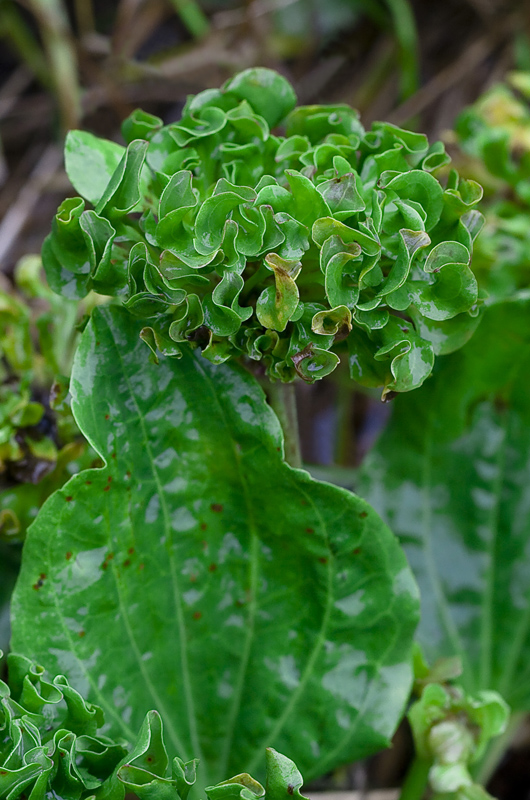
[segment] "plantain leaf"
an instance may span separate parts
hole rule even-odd
[[[530,429],[529,393],[530,357],[529,300],[522,299],[487,308],[474,338],[460,351],[444,358],[434,376],[412,396],[396,399],[392,421],[362,470],[360,492],[384,516],[400,536],[418,580],[424,602],[418,638],[430,661],[458,654],[464,664],[463,683],[467,691],[497,690],[514,709],[530,709],[530,507],[528,502]]]
[[[97,308],[81,339],[72,377],[73,406],[79,426],[105,460],[105,468],[80,473],[46,503],[28,535],[21,575],[14,596],[12,646],[55,671],[66,671],[74,686],[103,708],[111,729],[131,741],[147,710],[154,707],[162,714],[170,748],[182,758],[200,757],[206,784],[242,770],[263,775],[262,751],[265,743],[289,753],[310,777],[384,746],[400,718],[411,684],[410,648],[417,617],[417,591],[403,554],[392,534],[365,502],[345,491],[315,480],[283,463],[280,427],[255,380],[238,366],[215,367],[183,347],[181,359],[150,363],[138,334],[140,325],[120,307]]]

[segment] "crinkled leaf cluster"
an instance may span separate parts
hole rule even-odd
[[[0,495],[0,539],[11,540],[22,537],[41,504],[51,492],[60,487],[83,464],[88,467],[94,457],[78,429],[67,402],[68,380],[64,375],[69,373],[78,335],[77,324],[80,310],[77,303],[57,297],[42,280],[40,259],[30,255],[19,263],[15,272],[15,288],[5,282],[0,290],[0,476],[2,480]]]
[[[457,349],[471,334],[478,318],[477,283],[469,266],[473,241],[482,221],[475,207],[482,194],[477,182],[460,180],[456,171],[449,172],[445,187],[435,177],[450,161],[440,142],[429,146],[426,137],[379,121],[365,132],[356,111],[345,105],[295,107],[295,93],[283,76],[259,67],[238,74],[220,89],[210,89],[188,99],[179,121],[165,126],[158,118],[138,110],[122,124],[127,149],[80,131],[70,133],[66,147],[66,165],[71,181],[82,197],[70,198],[61,204],[42,252],[52,289],[76,299],[92,290],[120,298],[131,313],[146,321],[142,336],[153,351],[178,356],[186,342],[200,347],[204,356],[216,364],[236,356],[262,363],[269,377],[289,382],[298,375],[310,383],[332,372],[342,351],[349,354],[351,377],[367,386],[384,386],[384,393],[407,391],[419,386],[432,370],[435,355]],[[282,121],[284,136],[274,129]]]
[[[434,674],[429,675],[428,667],[421,657],[416,656],[416,674],[420,666],[420,679],[416,685],[422,687],[420,697],[412,706],[408,715],[414,739],[417,756],[430,764],[429,781],[435,800],[487,800],[492,797],[478,784],[474,782],[470,772],[470,766],[478,761],[484,754],[490,740],[504,732],[509,719],[510,709],[500,695],[493,691],[482,691],[472,695],[464,691],[459,685],[446,682],[437,682]],[[448,659],[433,668],[433,672],[454,672],[454,659]]]
[[[486,223],[477,243],[473,263],[479,284],[486,289],[492,302],[509,298],[530,285],[530,246],[528,236],[528,218],[530,199],[530,109],[524,98],[530,96],[530,73],[512,73],[508,78],[508,83],[494,86],[459,117],[456,127],[459,142],[465,155],[461,166],[467,175],[478,178],[485,186],[490,200],[486,208]]]
[[[0,800],[46,800],[51,797],[73,800],[90,797],[99,800],[122,800],[128,792],[143,800],[186,800],[196,781],[198,760],[184,761],[178,757],[174,758],[170,767],[164,740],[161,718],[156,711],[148,712],[133,747],[102,734],[104,719],[101,708],[85,701],[62,674],[49,680],[43,668],[21,655],[11,653],[8,657],[9,683],[0,680]],[[283,800],[287,793],[301,799],[302,776],[291,760],[270,748],[266,752],[266,789],[247,774],[237,775],[216,786],[206,787],[205,792],[209,800]]]
[[[497,84],[482,95],[477,102],[465,110],[459,117],[455,127],[460,143],[465,151],[479,159],[485,168],[484,178],[491,188],[499,188],[499,184],[492,182],[491,176],[501,180],[513,188],[517,197],[528,203],[530,198],[530,110],[526,101],[507,84]],[[530,98],[530,82],[528,73],[513,73],[508,77],[512,87]]]

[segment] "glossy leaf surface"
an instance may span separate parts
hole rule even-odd
[[[396,399],[392,421],[363,468],[359,491],[381,513],[401,539],[420,586],[423,608],[418,637],[430,661],[458,654],[464,666],[462,681],[469,691],[497,689],[514,709],[530,708],[530,512],[528,489],[530,482],[530,418],[529,397],[530,353],[529,300],[521,298],[488,308],[474,337],[461,351],[443,359],[433,377],[414,396]]]
[[[66,147],[67,173],[83,198],[70,198],[61,205],[43,247],[43,259],[52,289],[71,298],[82,298],[90,290],[120,298],[131,313],[144,318],[165,355],[179,355],[181,348],[169,343],[189,340],[214,364],[236,358],[262,361],[267,376],[288,382],[299,376],[311,384],[336,369],[344,337],[353,358],[351,376],[362,384],[383,386],[383,394],[414,390],[430,375],[436,353],[454,349],[474,330],[468,314],[476,311],[479,291],[469,263],[481,215],[474,207],[482,197],[478,183],[460,180],[453,170],[445,190],[434,173],[449,160],[440,142],[430,147],[426,137],[382,122],[365,131],[356,111],[345,105],[296,107],[296,94],[286,79],[268,68],[250,68],[233,77],[219,89],[209,89],[187,99],[180,119],[164,127],[158,118],[137,110],[122,126],[128,149],[82,132],[70,132]],[[349,323],[308,358],[316,343],[295,324],[307,304],[318,304],[318,311],[333,313],[338,306],[345,306]],[[140,246],[149,254],[142,268],[134,255]],[[403,319],[412,333],[404,342],[399,324]],[[284,120],[287,136],[276,135],[273,128]],[[164,268],[170,258],[179,282]],[[96,210],[84,209],[87,198]],[[454,335],[455,325],[465,336]]]
[[[199,757],[209,782],[245,769],[263,775],[262,748],[271,745],[294,757],[308,778],[385,745],[400,717],[410,689],[410,645],[417,618],[417,590],[396,539],[367,504],[350,493],[313,479],[283,463],[280,427],[255,380],[237,366],[213,366],[184,348],[182,358],[151,363],[138,336],[138,323],[122,308],[97,309],[82,338],[72,377],[73,404],[78,423],[107,466],[79,474],[45,504],[27,539],[22,571],[14,598],[13,645],[56,671],[66,670],[75,686],[103,708],[113,731],[130,738],[148,709],[157,708],[163,716],[170,748],[184,758]]]

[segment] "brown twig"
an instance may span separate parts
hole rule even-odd
[[[5,270],[7,257],[13,247],[35,208],[44,190],[59,168],[62,163],[62,151],[57,145],[53,144],[46,148],[36,165],[0,224],[0,270]]]

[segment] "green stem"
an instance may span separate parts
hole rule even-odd
[[[49,70],[40,45],[15,5],[0,1],[0,37],[8,39],[17,51],[21,58],[43,86],[49,87],[52,81]]]
[[[201,9],[198,3],[194,0],[170,0],[172,5],[186,27],[193,37],[199,39],[209,34],[210,26],[208,19]]]
[[[481,760],[470,770],[475,781],[485,786],[493,774],[513,739],[516,735],[522,723],[526,716],[526,712],[518,712],[512,714],[510,720],[504,733],[492,741]]]
[[[419,89],[419,60],[418,35],[413,11],[409,0],[386,0],[392,18],[392,22],[399,47],[399,54],[401,70],[400,81],[400,92],[402,101],[414,94]]]
[[[48,61],[55,86],[63,131],[65,132],[77,126],[81,115],[80,98],[80,89],[78,77],[77,59],[72,40],[69,22],[65,7],[60,0],[27,0],[38,22]]]
[[[405,778],[400,795],[399,800],[421,800],[424,794],[428,784],[428,777],[429,771],[432,765],[432,760],[423,759],[416,756]]]
[[[279,382],[269,382],[266,389],[270,405],[275,412],[280,422],[284,434],[285,452],[285,459],[291,466],[299,469],[302,465],[295,392],[295,387],[293,383],[288,384]]]
[[[352,442],[350,436],[350,425],[352,418],[353,411],[354,395],[351,386],[340,380],[337,385],[337,400],[336,404],[337,412],[337,418],[335,438],[335,463],[340,466],[344,467],[353,461],[354,463],[356,458],[355,447],[355,443],[352,451]]]

